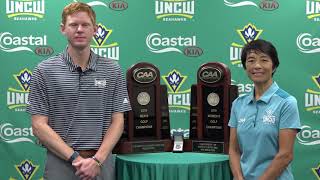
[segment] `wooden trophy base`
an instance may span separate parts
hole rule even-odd
[[[124,140],[119,142],[115,147],[113,151],[113,153],[117,154],[121,154],[140,153],[144,153],[163,152],[171,152],[173,147],[172,140],[170,139],[163,139],[161,140],[138,140],[130,141]]]

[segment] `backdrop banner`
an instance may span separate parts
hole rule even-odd
[[[160,71],[160,83],[167,85],[171,132],[182,132],[185,138],[189,138],[189,126],[191,90],[191,85],[196,84],[197,70],[202,64],[210,62],[220,62],[226,64],[231,72],[231,82],[239,87],[239,96],[254,90],[253,86],[242,67],[240,60],[241,51],[244,45],[255,39],[261,38],[272,42],[278,50],[280,61],[280,65],[274,77],[279,86],[297,98],[302,126],[302,131],[297,135],[294,154],[293,169],[295,179],[320,179],[320,160],[319,156],[320,138],[320,73],[319,69],[320,37],[320,27],[319,0],[282,1],[278,0],[154,0],[144,1],[122,0],[82,0],[96,10],[98,30],[91,43],[92,50],[98,54],[106,57],[120,64],[124,72],[132,65],[141,62],[147,62],[155,65]],[[43,176],[46,149],[37,145],[36,140],[32,132],[30,116],[25,112],[28,101],[29,87],[33,69],[37,64],[51,56],[59,53],[66,48],[67,42],[64,36],[60,33],[61,13],[63,8],[68,4],[78,0],[63,0],[59,1],[39,0],[2,0],[0,6],[0,60],[2,67],[0,73],[0,180],[40,180]]]

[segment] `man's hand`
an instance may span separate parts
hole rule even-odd
[[[84,159],[84,158],[79,155],[72,163],[72,165],[76,168],[77,172],[79,170],[81,166],[79,166],[75,167],[73,164],[78,162]]]
[[[81,159],[79,159],[77,158],[74,163],[71,164],[76,168],[76,172],[75,174],[80,177],[81,180],[89,180],[93,179],[100,174],[101,169],[100,168],[95,160],[91,158],[89,158],[83,159],[81,156]]]

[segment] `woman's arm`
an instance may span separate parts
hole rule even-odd
[[[237,134],[236,130],[238,129],[234,128],[230,128],[230,143],[229,152],[230,164],[233,175],[236,180],[244,180],[244,179],[241,168],[240,163],[240,150],[237,138]]]
[[[296,136],[297,130],[295,129],[281,129],[279,132],[279,150],[275,157],[274,158],[271,163],[259,179],[260,180],[273,180],[280,176],[283,171],[289,164],[292,160],[293,158],[293,151],[294,141]]]

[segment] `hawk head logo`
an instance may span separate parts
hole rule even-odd
[[[320,163],[317,168],[312,168],[312,170],[317,178],[320,179]]]
[[[250,23],[243,28],[244,29],[237,30],[238,33],[242,39],[245,43],[245,44],[249,43],[254,40],[258,39],[263,30],[258,29],[253,25]]]
[[[181,73],[174,69],[174,70],[168,73],[167,76],[162,76],[162,77],[165,81],[167,85],[169,85],[171,91],[174,92],[178,92],[178,91],[183,83],[186,79],[186,76],[182,76]]]
[[[95,43],[99,46],[103,46],[107,38],[109,37],[112,32],[112,30],[111,29],[107,29],[105,26],[100,23],[99,22],[98,27],[96,34],[94,35],[94,39]]]
[[[32,161],[26,160],[22,162],[19,165],[15,165],[16,168],[19,173],[24,180],[31,180],[32,177],[35,173],[39,167],[38,165],[33,165]]]
[[[23,90],[27,92],[29,91],[30,83],[32,75],[32,72],[27,69],[23,69],[19,74],[15,74],[14,76],[16,80]]]
[[[316,76],[312,76],[312,78],[315,83],[320,90],[320,73]]]

